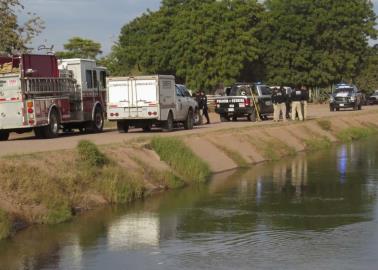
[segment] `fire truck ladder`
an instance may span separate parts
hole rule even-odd
[[[24,81],[23,86],[23,92],[28,95],[52,96],[56,96],[67,95],[72,94],[76,92],[76,84],[75,80],[68,78],[23,78]]]

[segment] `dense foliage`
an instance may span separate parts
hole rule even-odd
[[[112,55],[106,60],[114,74],[121,75],[156,73],[174,74],[179,80],[194,89],[202,88],[211,89],[221,85],[226,85],[238,80],[248,80],[265,79],[274,84],[304,84],[310,86],[327,86],[342,80],[354,80],[360,76],[362,69],[372,67],[364,65],[370,56],[365,53],[369,50],[368,39],[376,37],[375,22],[376,17],[371,2],[367,0],[321,0],[317,1],[307,0],[267,0],[263,5],[254,0],[163,0],[159,11],[146,13],[123,27],[118,43],[114,46]]]
[[[80,37],[74,37],[70,39],[69,39],[67,43],[64,46],[65,51],[56,52],[57,57],[60,58],[77,58],[96,59],[97,55],[101,54],[102,53],[101,48],[101,44],[96,42],[89,39],[85,39]]]
[[[23,51],[27,50],[27,45],[35,36],[39,34],[44,27],[43,22],[36,14],[27,13],[28,19],[25,23],[20,25],[17,20],[18,18],[16,10],[20,9],[23,10],[24,6],[22,5],[20,0],[1,0],[0,3],[0,53],[10,53],[14,51]]]
[[[204,88],[209,89],[224,83],[229,84],[238,78],[246,63],[251,62],[259,56],[259,42],[255,34],[263,13],[263,6],[254,0],[217,1],[213,0],[206,0],[200,1],[192,0],[182,1],[167,0],[162,2],[162,6],[159,11],[146,14],[123,27],[118,44],[114,48],[113,56],[116,61],[112,71],[122,75],[144,73],[168,73],[176,75],[178,79],[187,84],[192,88]]]
[[[264,42],[266,46],[264,61],[267,68],[267,78],[274,83],[294,84],[301,83],[311,86],[326,86],[344,80],[353,79],[358,76],[365,53],[368,48],[368,41],[370,37],[375,38],[377,32],[374,28],[376,16],[371,2],[367,0],[321,0],[317,1],[309,0],[267,0],[267,24],[264,34]]]

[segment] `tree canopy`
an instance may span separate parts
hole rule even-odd
[[[257,59],[260,51],[259,41],[255,35],[264,10],[262,5],[253,0],[239,0],[229,1],[205,0],[201,1],[191,0],[164,0],[159,11],[147,13],[126,25],[122,29],[118,44],[114,47],[112,56],[115,61],[112,71],[120,75],[126,75],[138,73],[165,73],[174,74],[178,80],[184,82],[193,89],[210,89],[224,83],[228,84],[237,80],[246,64]]]
[[[69,39],[67,43],[64,46],[65,51],[62,51],[56,52],[57,57],[60,58],[79,58],[96,59],[97,56],[102,53],[101,48],[101,44],[89,39],[85,39],[80,37],[74,37],[70,39]]]
[[[266,46],[264,58],[264,62],[267,68],[267,80],[281,84],[305,84],[309,86],[326,86],[347,79],[354,79],[358,74],[363,63],[363,58],[368,48],[368,39],[376,37],[375,22],[376,18],[371,1],[365,0],[320,0],[316,1],[308,0],[266,0],[267,12],[267,22],[263,37]]]
[[[24,6],[22,5],[20,0],[0,0],[0,52],[10,53],[14,51],[18,51],[22,52],[27,50],[27,44],[37,35],[43,30],[44,24],[42,20],[35,13],[26,13],[29,18],[25,23],[20,25],[18,22],[18,17],[16,11],[18,9],[24,10]]]

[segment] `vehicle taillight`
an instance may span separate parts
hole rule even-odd
[[[28,113],[31,114],[35,111],[31,108],[28,108]]]
[[[248,98],[247,97],[244,101],[245,106],[250,106],[251,102],[252,101]]]
[[[33,107],[33,103],[34,102],[30,101],[28,102],[27,103],[27,108],[32,108]]]
[[[153,112],[153,115],[156,116],[157,114],[157,112]]]

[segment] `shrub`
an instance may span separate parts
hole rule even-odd
[[[154,137],[151,142],[151,146],[160,157],[164,161],[168,163],[172,168],[175,171],[186,181],[199,182],[205,182],[210,174],[210,170],[208,164],[199,158],[180,140],[176,138],[168,137]]]
[[[337,134],[337,136],[341,142],[345,142],[344,143],[369,137],[370,136],[377,133],[377,129],[371,127],[367,128],[357,127],[352,127],[343,130]]]
[[[331,122],[328,120],[318,120],[317,122],[320,127],[324,130],[326,131],[330,131],[331,129]]]
[[[83,140],[84,141],[80,141],[77,147],[78,152],[80,161],[83,163],[92,167],[101,167],[109,163],[109,161],[107,157],[99,151],[98,147],[93,143],[89,141]]]
[[[7,214],[1,209],[0,210],[0,240],[3,239],[7,238],[10,235],[11,231],[11,223]]]

